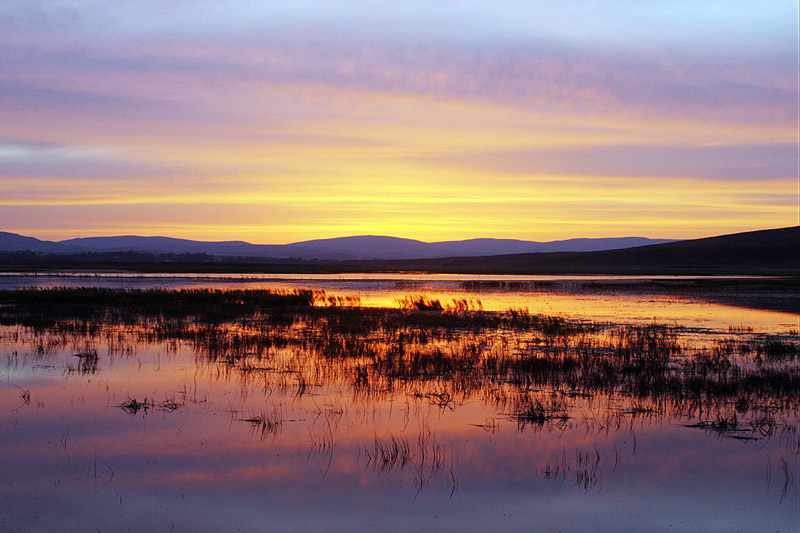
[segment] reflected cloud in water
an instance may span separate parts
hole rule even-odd
[[[6,377],[0,385],[1,474],[6,505],[1,517],[4,528],[37,529],[56,523],[65,530],[82,527],[205,530],[396,528],[414,530],[558,529],[613,530],[621,524],[640,530],[760,530],[764,524],[789,532],[797,521],[797,394],[797,335],[740,328],[703,331],[672,325],[606,323],[506,312],[332,308],[296,310],[290,319],[274,311],[229,322],[209,323],[150,317],[129,325],[106,319],[93,324],[64,320],[42,327],[3,326],[0,341]]]

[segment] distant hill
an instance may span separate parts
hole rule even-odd
[[[5,232],[0,232],[0,251],[7,252],[30,251],[44,253],[57,253],[65,251],[59,244],[49,241],[44,241],[31,237],[22,236],[17,234]]]
[[[521,246],[519,241],[472,240],[453,243],[425,243],[387,237],[354,237],[281,245],[255,245],[235,241],[212,243],[153,237],[121,237],[73,240],[56,243],[0,232],[0,268],[16,271],[72,269],[125,270],[140,272],[223,272],[238,273],[259,272],[282,273],[406,272],[411,271],[450,273],[521,274],[770,275],[800,277],[800,226],[626,248],[581,252],[547,252],[408,259],[351,259],[360,246],[373,246],[376,256],[395,256],[429,252],[440,244],[439,253],[453,244],[464,245],[464,249],[491,250],[493,246]],[[578,240],[581,245],[609,244]],[[217,251],[220,255],[210,255],[209,250]],[[131,248],[157,251],[131,251]],[[254,255],[253,250],[263,252],[261,256]]]
[[[435,272],[549,274],[559,273],[590,274],[612,273],[617,274],[752,274],[765,274],[800,275],[800,226],[757,231],[621,249],[578,253],[574,252],[530,253],[476,257],[459,257],[405,261],[371,262],[372,270],[414,270]]]
[[[317,248],[334,249],[361,259],[399,259],[436,258],[458,256],[468,257],[494,255],[540,252],[571,251],[576,252],[615,249],[668,242],[673,240],[651,239],[640,237],[577,239],[543,242],[508,239],[483,238],[458,241],[426,242],[415,240],[381,236],[357,236],[299,242],[288,246],[299,246]]]
[[[125,236],[78,238],[55,242],[36,239],[6,232],[0,232],[0,252],[21,252],[28,251],[47,254],[101,253],[126,251],[156,254],[205,254],[222,258],[247,257],[267,259],[295,258],[305,260],[318,260],[339,261],[350,260],[439,258],[456,256],[469,257],[531,252],[584,251],[617,249],[673,241],[638,237],[587,239],[573,239],[558,241],[543,242],[506,239],[474,239],[461,241],[429,242],[385,236],[357,236],[304,241],[285,245],[259,245],[241,241],[228,241],[212,242],[160,237]]]

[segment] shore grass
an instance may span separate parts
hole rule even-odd
[[[251,316],[263,311],[296,307],[306,307],[314,304],[315,296],[314,291],[302,290],[289,291],[185,289],[179,290],[149,289],[144,290],[99,288],[48,288],[42,289],[0,290],[0,323],[5,324],[42,325],[70,319],[133,323],[143,318],[197,318],[209,322],[217,322]]]

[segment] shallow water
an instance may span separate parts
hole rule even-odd
[[[797,399],[770,408],[771,426],[751,423],[768,411],[740,408],[740,428],[687,427],[733,410],[726,400],[706,405],[706,412],[670,397],[647,400],[620,393],[575,394],[554,385],[526,386],[474,376],[410,374],[388,379],[377,371],[369,387],[353,381],[363,357],[335,358],[307,344],[218,349],[207,343],[155,338],[147,327],[106,325],[95,332],[36,331],[11,324],[0,329],[0,359],[4,373],[0,382],[1,530],[342,530],[733,531],[796,531],[799,523]],[[657,302],[632,296],[621,302],[602,297],[584,305],[580,320],[651,322],[654,317],[692,326],[675,332],[687,352],[729,341],[744,343],[770,332],[797,343],[796,333],[785,336],[796,316],[690,302]],[[499,328],[495,331],[448,333],[424,346],[410,342],[410,349],[470,350],[475,345],[487,355],[528,349],[529,333]],[[512,399],[520,394],[561,402],[565,416],[539,420],[517,416]],[[387,302],[402,290],[394,284],[384,289],[358,287],[355,292]],[[549,297],[548,305],[568,315],[581,301]],[[530,295],[498,294],[495,306],[505,297],[534,310]],[[288,338],[303,336],[302,324],[274,327]],[[427,287],[425,295],[454,297],[454,293]],[[393,340],[380,337],[373,344],[390,350]],[[95,361],[75,356],[95,350]]]
[[[647,287],[650,281],[765,279],[736,276],[721,277],[685,276],[514,276],[434,274],[148,274],[63,272],[52,274],[0,273],[0,289],[60,287],[101,287],[147,289],[156,288],[181,289],[262,289],[283,290],[308,289],[358,299],[361,305],[371,307],[397,307],[399,300],[411,294],[420,294],[447,302],[462,298],[479,304],[487,311],[502,311],[510,308],[527,309],[533,313],[597,320],[635,322],[677,322],[691,327],[723,329],[731,325],[752,327],[762,331],[798,329],[798,314],[725,305],[704,299],[701,294],[693,296],[665,294],[656,290],[632,293],[614,290],[587,294],[570,288],[583,282],[602,283],[635,282]]]

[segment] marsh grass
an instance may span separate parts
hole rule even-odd
[[[174,398],[170,398],[157,402],[151,398],[146,397],[142,400],[138,400],[134,397],[128,397],[127,400],[118,406],[122,410],[129,415],[134,416],[140,412],[146,416],[150,411],[155,410],[166,412],[172,412],[177,410],[185,405],[186,401],[178,401]]]
[[[103,338],[111,350],[122,352],[141,342],[191,346],[198,364],[216,367],[220,376],[237,375],[243,383],[256,379],[279,390],[292,391],[297,400],[314,393],[322,383],[336,383],[359,401],[400,398],[450,410],[473,398],[486,402],[517,423],[519,429],[570,424],[575,411],[587,406],[604,408],[618,418],[664,416],[665,412],[687,420],[687,424],[726,436],[737,436],[746,423],[750,434],[772,433],[782,424],[763,421],[780,413],[795,417],[800,409],[799,339],[793,335],[761,335],[742,327],[718,333],[710,344],[700,344],[685,337],[681,326],[660,324],[609,324],[532,314],[523,309],[487,313],[474,303],[456,301],[451,305],[419,296],[408,297],[400,308],[364,308],[308,291],[281,293],[266,291],[122,291],[101,289],[52,289],[27,291],[0,291],[0,322],[15,327],[17,337],[28,335],[34,352],[41,358],[70,346]],[[405,445],[389,442],[385,447],[396,460],[384,460],[384,446],[371,450],[372,464],[402,464]],[[274,412],[266,412],[247,419],[264,433],[273,434],[280,426]],[[98,353],[90,348],[75,354],[87,374],[97,370]],[[132,414],[166,406],[132,398],[120,407]],[[708,419],[707,413],[718,413],[718,418]]]
[[[406,436],[391,434],[386,438],[380,438],[375,434],[372,448],[363,448],[363,455],[366,459],[366,466],[379,474],[384,474],[395,471],[402,472],[408,468],[412,469],[415,475],[415,483],[420,491],[432,478],[444,472],[448,464],[445,448],[438,440],[428,425],[423,424],[420,428],[416,439],[410,440]],[[454,491],[456,480],[454,474],[450,468],[448,480],[452,485]]]
[[[520,426],[524,428],[527,424],[541,426],[551,421],[566,422],[570,417],[567,413],[567,404],[557,397],[544,398],[523,394],[518,396],[512,404],[513,408],[511,414],[517,421]]]
[[[543,477],[546,481],[563,483],[572,477],[573,485],[580,487],[585,491],[602,486],[602,471],[600,466],[603,459],[595,444],[591,450],[576,449],[573,455],[569,455],[563,450],[560,458],[546,462],[541,471]]]
[[[796,359],[800,354],[800,347],[796,344],[787,341],[781,338],[770,338],[755,346],[756,353],[770,359]]]
[[[95,349],[92,349],[72,355],[79,360],[77,371],[79,374],[86,375],[92,375],[97,373],[99,357]]]
[[[186,289],[173,291],[160,289],[135,290],[100,288],[49,288],[45,289],[0,290],[0,324],[19,324],[36,327],[47,327],[64,320],[132,324],[140,323],[143,319],[178,319],[195,318],[205,322],[218,323],[256,314],[268,310],[296,307],[312,306],[316,297],[314,291],[302,290],[291,291]]]
[[[262,439],[268,436],[277,436],[283,426],[284,420],[284,415],[277,406],[273,406],[272,408],[245,419],[239,419],[242,421],[250,424],[253,431],[258,433]]]

